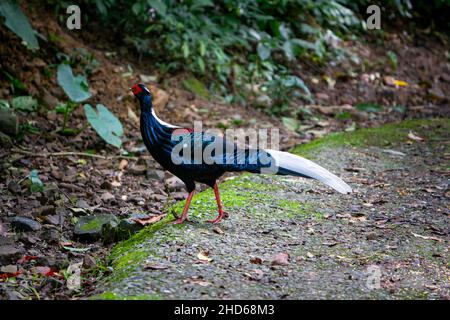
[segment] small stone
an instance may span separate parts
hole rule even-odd
[[[281,266],[285,266],[289,264],[290,258],[289,254],[287,253],[279,253],[272,259],[271,264],[273,266],[277,265]]]
[[[59,243],[60,239],[60,232],[57,230],[53,228],[49,229],[48,229],[42,234],[43,239],[49,243]]]
[[[83,199],[78,199],[76,203],[76,207],[86,209],[90,207],[88,203]]]
[[[102,194],[101,199],[104,202],[108,202],[114,199],[115,199],[114,195],[108,192],[106,192]]]
[[[16,261],[21,257],[22,251],[22,250],[12,245],[3,245],[1,246],[0,247],[0,265],[6,265]]]
[[[265,108],[269,108],[272,106],[273,102],[271,98],[267,95],[261,95],[259,96],[258,96],[255,102],[256,106],[258,107]]]
[[[100,186],[101,189],[107,190],[111,190],[113,187],[112,183],[109,181],[105,180]]]
[[[17,273],[18,270],[17,265],[7,265],[5,266],[4,266],[0,268],[0,272],[9,274],[13,274]]]
[[[176,190],[178,190],[184,188],[185,185],[184,184],[178,177],[174,176],[165,180],[165,183],[169,189]]]
[[[86,254],[83,259],[83,263],[82,265],[83,269],[90,270],[90,269],[94,269],[98,266],[97,265],[94,259],[91,255],[87,254]]]
[[[21,192],[21,188],[19,184],[16,182],[14,181],[10,181],[12,182],[8,183],[8,190],[13,194],[19,194]]]
[[[59,225],[60,223],[60,216],[58,215],[49,215],[44,217],[44,221],[49,224],[55,225]]]
[[[59,103],[57,98],[56,98],[47,91],[44,91],[40,99],[42,104],[47,107],[51,109],[53,109]]]
[[[119,170],[124,170],[127,165],[128,165],[128,161],[126,159],[122,159],[119,164]]]
[[[373,240],[377,238],[377,234],[374,232],[370,232],[366,234],[366,236],[367,240]]]
[[[131,174],[138,175],[145,175],[147,171],[147,166],[145,165],[133,165],[133,166],[128,169],[128,170]]]
[[[21,231],[25,232],[30,231],[37,231],[41,230],[42,227],[40,223],[30,218],[21,216],[17,216],[19,217],[14,217],[11,221],[11,226],[17,231]]]
[[[114,215],[110,214],[99,214],[101,215],[89,216],[84,216],[80,217],[74,229],[74,236],[81,240],[90,241],[94,241],[98,240],[110,232],[107,230],[103,231],[105,225],[107,229],[115,229],[118,224],[118,219]]]
[[[119,240],[123,240],[129,238],[130,236],[144,228],[144,226],[143,225],[136,222],[132,219],[122,219],[119,223],[118,227],[117,228],[117,236]],[[140,219],[142,218],[136,217],[134,218],[136,219]],[[145,217],[149,217],[147,216],[145,215]]]
[[[37,214],[42,216],[51,215],[55,214],[56,210],[54,206],[52,205],[46,205],[48,206],[43,206],[37,209]]]
[[[147,174],[147,178],[150,179],[154,179],[158,181],[163,181],[165,176],[165,174],[163,170],[159,170],[155,169],[156,170],[149,170]]]

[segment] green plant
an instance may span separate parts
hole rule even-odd
[[[29,173],[28,177],[29,181],[29,188],[32,193],[45,190],[44,189],[44,185],[40,179],[38,175],[38,171],[34,169]]]
[[[112,145],[120,149],[122,142],[120,138],[123,134],[123,128],[121,123],[103,104],[97,104],[96,111],[91,105],[87,104],[84,107],[85,114],[90,124],[103,140]]]
[[[28,48],[33,49],[39,49],[39,44],[35,35],[35,31],[30,25],[29,21],[20,8],[17,2],[12,0],[2,0],[0,3],[0,15],[5,18],[4,24],[12,31],[22,39],[26,44]]]

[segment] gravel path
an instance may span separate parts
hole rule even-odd
[[[128,240],[117,245],[111,255],[111,265],[115,270],[103,283],[96,298],[185,299],[393,299],[450,298],[448,261],[449,225],[449,120],[417,121],[375,131],[333,136],[311,146],[302,147],[297,150],[343,177],[354,189],[354,194],[343,196],[314,181],[288,177],[245,175],[222,184],[223,201],[230,217],[215,227],[205,222],[216,214],[213,194],[210,189],[195,196],[191,213],[192,222],[177,226],[167,223],[171,217],[147,228]],[[180,211],[184,203],[179,203],[174,209]],[[416,136],[407,136],[412,127]],[[423,137],[425,141],[418,141],[413,137]],[[370,142],[375,135],[377,143]]]

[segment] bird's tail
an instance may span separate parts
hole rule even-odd
[[[309,160],[287,152],[272,150],[265,150],[275,161],[275,166],[276,174],[283,175],[288,175],[299,176],[307,178],[312,178],[322,182],[339,192],[345,194],[352,192],[351,187],[338,177],[319,165]]]

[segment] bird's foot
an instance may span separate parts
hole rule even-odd
[[[207,221],[213,224],[216,224],[222,220],[224,218],[228,218],[229,216],[229,214],[227,212],[223,211],[220,213],[219,214],[217,218],[212,220],[209,220]]]
[[[181,218],[175,219],[177,220],[172,221],[172,224],[179,225],[177,224],[181,224],[186,220],[188,219],[184,219],[180,217]]]

